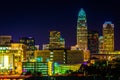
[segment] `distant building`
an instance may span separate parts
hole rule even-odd
[[[91,54],[95,54],[99,52],[99,46],[98,33],[97,31],[89,31],[88,34],[88,51],[89,49]]]
[[[42,50],[49,50],[49,44],[43,44]]]
[[[27,47],[26,58],[27,56],[27,61],[29,61],[34,58],[34,50],[36,50],[35,43],[35,39],[32,37],[21,37],[19,40],[19,42],[25,44]]]
[[[100,36],[99,39],[99,54],[104,54],[104,41],[103,36]]]
[[[3,46],[10,45],[12,38],[12,36],[0,36],[0,45]]]
[[[65,48],[65,41],[61,36],[60,32],[58,31],[50,31],[50,37],[49,41],[50,39],[49,45],[49,49],[54,49]]]
[[[104,23],[103,26],[103,32],[104,44],[103,42],[104,46],[104,54],[109,54],[109,53],[114,51],[114,24],[111,24],[113,23],[108,21]]]
[[[77,46],[79,45],[74,45],[76,46],[71,46],[71,50],[79,50],[81,49]]]
[[[35,45],[36,50],[39,50],[40,48],[40,46],[39,45]]]
[[[119,58],[120,56],[120,51],[113,51],[115,52],[110,52],[110,54],[91,54],[91,60],[93,58],[95,60],[104,60],[111,61]]]
[[[27,45],[27,50],[35,50],[36,49],[35,46],[35,39],[32,37],[23,37],[21,38],[20,38],[19,42],[24,44]]]

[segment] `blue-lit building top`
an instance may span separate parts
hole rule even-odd
[[[86,14],[83,8],[81,8],[78,14],[78,22],[81,20],[86,20]]]
[[[110,21],[105,21],[104,25],[105,24],[112,24],[112,22]]]
[[[114,24],[110,21],[105,21],[103,25],[103,28],[114,28]]]

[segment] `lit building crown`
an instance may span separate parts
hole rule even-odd
[[[105,24],[112,24],[112,22],[110,21],[105,21],[104,25]]]
[[[86,16],[86,14],[83,8],[81,8],[78,14],[78,16]]]
[[[111,21],[105,21],[104,25],[103,23],[103,28],[114,28],[114,23],[113,25]]]
[[[86,14],[83,8],[81,8],[78,14],[78,22],[81,20],[86,20]]]

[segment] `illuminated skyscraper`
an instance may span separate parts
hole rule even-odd
[[[98,51],[99,47],[99,43],[98,36],[98,32],[96,31],[89,31],[88,34],[88,48],[90,51],[90,53],[95,54],[93,53],[98,53],[99,49]]]
[[[65,42],[63,38],[61,36],[60,32],[56,31],[51,31],[50,34],[50,40],[49,45],[49,49],[56,49],[61,48],[65,48]]]
[[[80,11],[79,11],[77,23],[77,46],[80,47],[78,48],[83,50],[87,49],[87,45],[88,47],[87,43],[88,45],[88,39],[87,38],[88,34],[87,29],[87,23],[86,14],[84,10],[83,9],[82,7]]]
[[[104,46],[104,52],[105,54],[109,54],[109,53],[114,51],[114,24],[111,23],[113,22],[108,22],[108,21],[104,23],[103,26],[103,32],[104,44],[103,42]]]

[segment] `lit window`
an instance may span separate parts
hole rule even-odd
[[[53,54],[53,52],[50,52],[50,54]]]
[[[53,55],[50,55],[50,57],[53,57]]]

